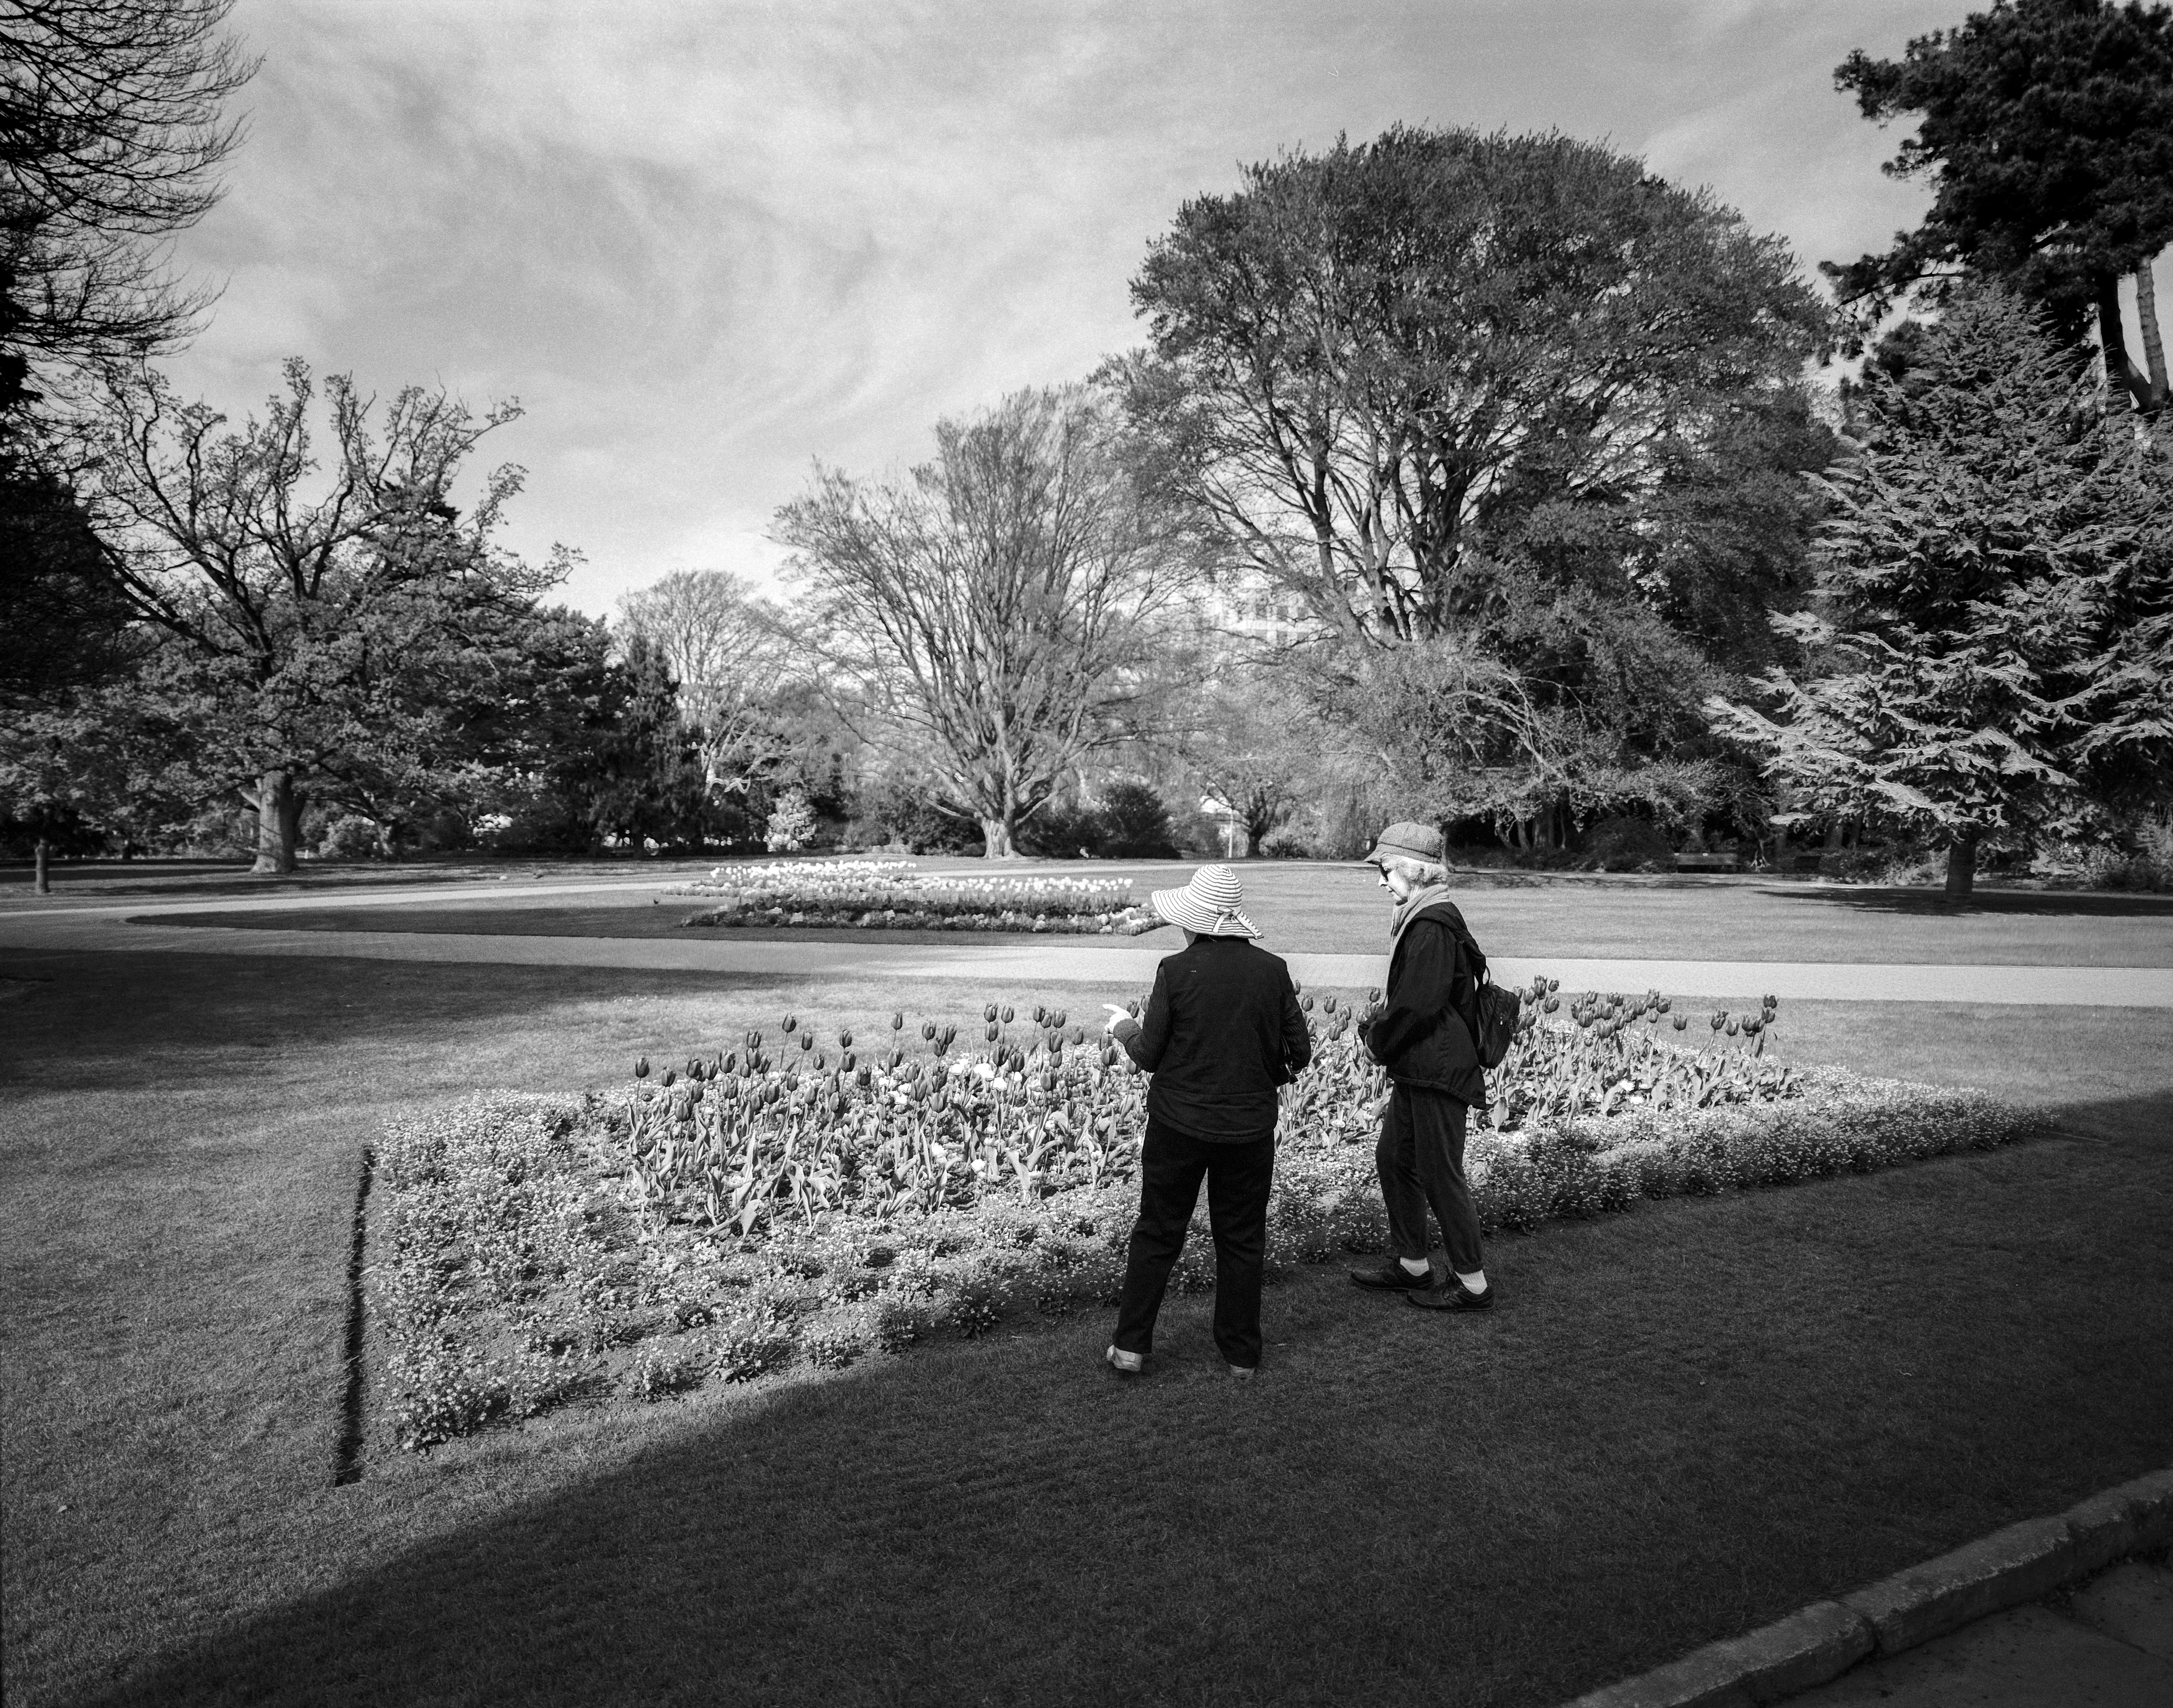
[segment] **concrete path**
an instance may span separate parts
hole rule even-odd
[[[1906,1653],[1867,1662],[1827,1685],[1787,1700],[1790,1708],[2173,1708],[2173,1572],[2165,1566],[2131,1560],[2078,1589],[2069,1602],[2035,1604],[1994,1615]]]
[[[587,967],[752,974],[969,980],[1017,987],[1053,983],[1148,984],[1170,945],[1131,947],[1113,941],[897,943],[871,933],[865,942],[799,940],[731,934],[682,940],[475,934],[300,931],[127,924],[166,911],[229,911],[198,902],[183,908],[137,904],[0,914],[0,950],[186,952]],[[1493,964],[1500,982],[1521,984],[1540,974],[1558,980],[1565,991],[1658,991],[1748,1003],[1767,993],[1782,999],[2173,1008],[2173,968],[1502,958]],[[1288,956],[1295,977],[1308,985],[1364,989],[1383,980],[1386,960],[1380,955],[1295,953]],[[413,894],[369,898],[371,905],[418,899]],[[235,905],[262,912],[265,902]],[[567,893],[563,885],[536,893]]]

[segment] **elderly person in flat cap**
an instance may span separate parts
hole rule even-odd
[[[1487,1099],[1470,1020],[1482,956],[1447,891],[1444,838],[1432,827],[1403,822],[1384,831],[1366,860],[1394,897],[1388,973],[1383,1001],[1361,1021],[1361,1038],[1392,1081],[1377,1150],[1377,1165],[1394,1252],[1379,1269],[1351,1272],[1361,1288],[1404,1294],[1407,1303],[1442,1311],[1491,1309],[1495,1297],[1483,1268],[1479,1225],[1464,1166],[1468,1111]],[[1428,1207],[1439,1226],[1452,1274],[1436,1286],[1428,1257]]]
[[[1205,1182],[1217,1263],[1213,1339],[1233,1377],[1253,1377],[1261,1356],[1260,1309],[1279,1087],[1294,1079],[1311,1061],[1312,1042],[1286,964],[1251,942],[1259,935],[1243,913],[1240,883],[1227,865],[1200,868],[1184,887],[1152,892],[1154,911],[1184,932],[1186,948],[1162,960],[1142,1022],[1110,1004],[1109,1030],[1138,1067],[1151,1074],[1140,1170],[1141,1209],[1130,1239],[1118,1323],[1107,1360],[1119,1374],[1136,1375],[1144,1366],[1170,1271],[1182,1251],[1202,1182]]]

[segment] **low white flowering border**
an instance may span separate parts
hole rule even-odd
[[[1156,929],[1161,919],[1133,900],[1130,880],[1042,875],[993,876],[919,874],[909,861],[847,860],[818,864],[794,862],[714,869],[709,881],[684,886],[671,893],[714,899],[716,904],[689,916],[687,925],[995,930],[1046,934],[1135,935]]]
[[[1003,1191],[968,1207],[882,1220],[841,1215],[755,1242],[733,1242],[642,1212],[623,1140],[614,1138],[601,1102],[499,1092],[387,1126],[374,1199],[370,1296],[386,1346],[382,1394],[386,1426],[397,1446],[417,1450],[582,1397],[655,1398],[713,1382],[745,1381],[795,1360],[833,1367],[939,1333],[972,1336],[1029,1309],[1048,1314],[1114,1300],[1136,1199],[1130,1182],[1110,1182],[1032,1200]],[[1621,1210],[1642,1199],[1728,1192],[1878,1170],[1949,1153],[1992,1149],[2032,1135],[2038,1118],[1985,1093],[1810,1070],[1802,1095],[1785,1102],[1584,1118],[1523,1136],[1475,1135],[1466,1158],[1483,1228],[1491,1233]],[[1386,1233],[1369,1146],[1302,1130],[1286,1134],[1270,1209],[1269,1272],[1382,1246]],[[1175,1280],[1182,1290],[1212,1286],[1214,1258],[1203,1225],[1189,1242]]]

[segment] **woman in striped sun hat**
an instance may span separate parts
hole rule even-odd
[[[1187,947],[1161,962],[1143,1021],[1112,1005],[1108,1026],[1137,1066],[1152,1075],[1140,1167],[1141,1204],[1130,1241],[1117,1328],[1106,1359],[1122,1375],[1143,1371],[1170,1270],[1181,1253],[1203,1180],[1206,1186],[1217,1268],[1213,1337],[1232,1375],[1250,1378],[1259,1366],[1262,1344],[1259,1315],[1279,1089],[1310,1063],[1311,1040],[1286,962],[1253,945],[1259,933],[1243,913],[1242,886],[1229,866],[1202,867],[1184,887],[1152,892],[1155,913],[1184,932]]]

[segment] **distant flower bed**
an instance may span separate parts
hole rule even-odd
[[[1056,934],[1137,935],[1157,928],[1160,919],[1132,899],[1130,880],[1041,876],[919,876],[910,861],[857,860],[716,868],[709,879],[675,893],[718,897],[717,905],[689,916],[688,926],[829,927],[1002,931]]]
[[[381,1151],[372,1297],[389,1338],[388,1402],[396,1440],[418,1448],[586,1395],[653,1398],[714,1380],[745,1380],[794,1359],[829,1366],[937,1333],[973,1335],[1024,1309],[1052,1313],[1112,1299],[1121,1276],[1144,1115],[1144,1082],[1103,1039],[1045,1005],[1024,1016],[991,1003],[978,1024],[895,1017],[876,1039],[815,1032],[797,1017],[661,1074],[643,1060],[626,1090],[578,1102],[497,1094],[390,1129]],[[1783,1066],[1764,1053],[1776,1004],[1751,1016],[1708,1016],[1696,1049],[1674,1042],[1688,1021],[1660,997],[1562,997],[1539,988],[1466,1155],[1482,1226],[1491,1231],[1616,1210],[1642,1199],[1777,1184],[2001,1144],[2025,1134],[2028,1118],[1982,1094]],[[1349,1003],[1307,996],[1316,1064],[1286,1091],[1270,1234],[1270,1270],[1379,1246],[1386,1236],[1370,1155],[1381,1076],[1359,1046]],[[1214,1253],[1204,1236],[1189,1242],[1177,1284],[1211,1285]]]

